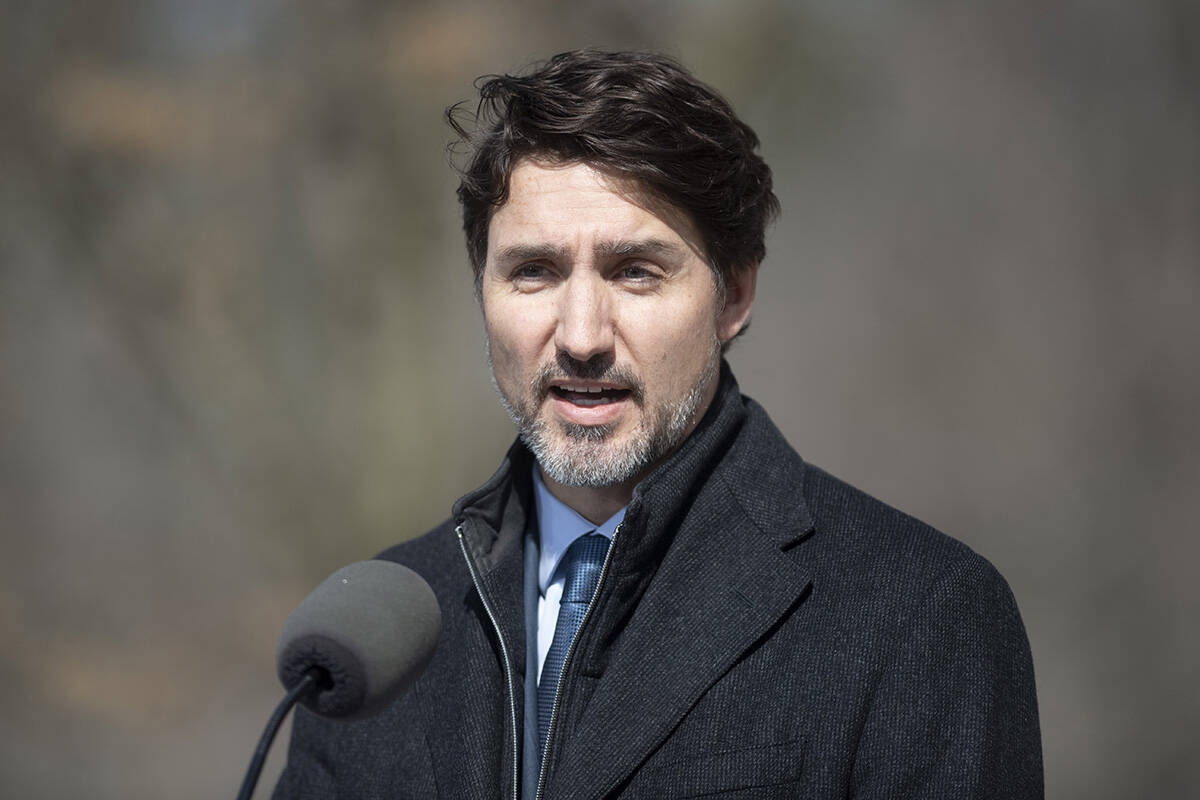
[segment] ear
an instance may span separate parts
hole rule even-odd
[[[757,274],[759,265],[756,263],[738,271],[728,279],[725,291],[725,303],[717,318],[717,334],[723,344],[728,342],[740,332],[749,319],[755,297]]]

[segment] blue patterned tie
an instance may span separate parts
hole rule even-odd
[[[592,532],[578,538],[568,547],[562,562],[565,575],[561,600],[553,639],[543,665],[537,693],[537,718],[540,749],[544,753],[559,681],[570,646],[579,628],[597,586],[610,543],[606,537]]]

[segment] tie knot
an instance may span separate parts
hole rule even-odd
[[[594,593],[609,546],[609,540],[602,535],[590,533],[579,537],[569,546],[563,558],[564,570],[564,582],[561,602],[588,603]]]

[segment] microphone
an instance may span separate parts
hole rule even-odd
[[[307,672],[316,670],[315,687],[299,699],[305,706],[321,716],[342,719],[364,718],[382,709],[417,679],[433,656],[441,626],[440,611],[432,589],[415,571],[390,561],[372,560],[346,565],[327,578],[290,614],[283,627],[276,655],[277,674],[287,690],[297,687]]]
[[[378,712],[413,683],[432,659],[441,627],[441,613],[432,589],[417,573],[392,561],[373,560],[354,563],[336,571],[317,587],[286,619],[276,652],[277,674],[288,692],[271,717],[255,751],[238,795],[238,800],[250,800],[272,742],[289,709],[298,701],[319,715],[337,719],[359,719]]]

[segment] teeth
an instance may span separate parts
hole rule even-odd
[[[600,387],[569,386],[561,386],[560,388],[566,391],[578,393],[599,393],[604,390]]]
[[[613,403],[614,402],[611,398],[598,397],[594,398],[588,397],[586,398],[577,398],[572,402],[576,405],[581,406],[594,406]]]

